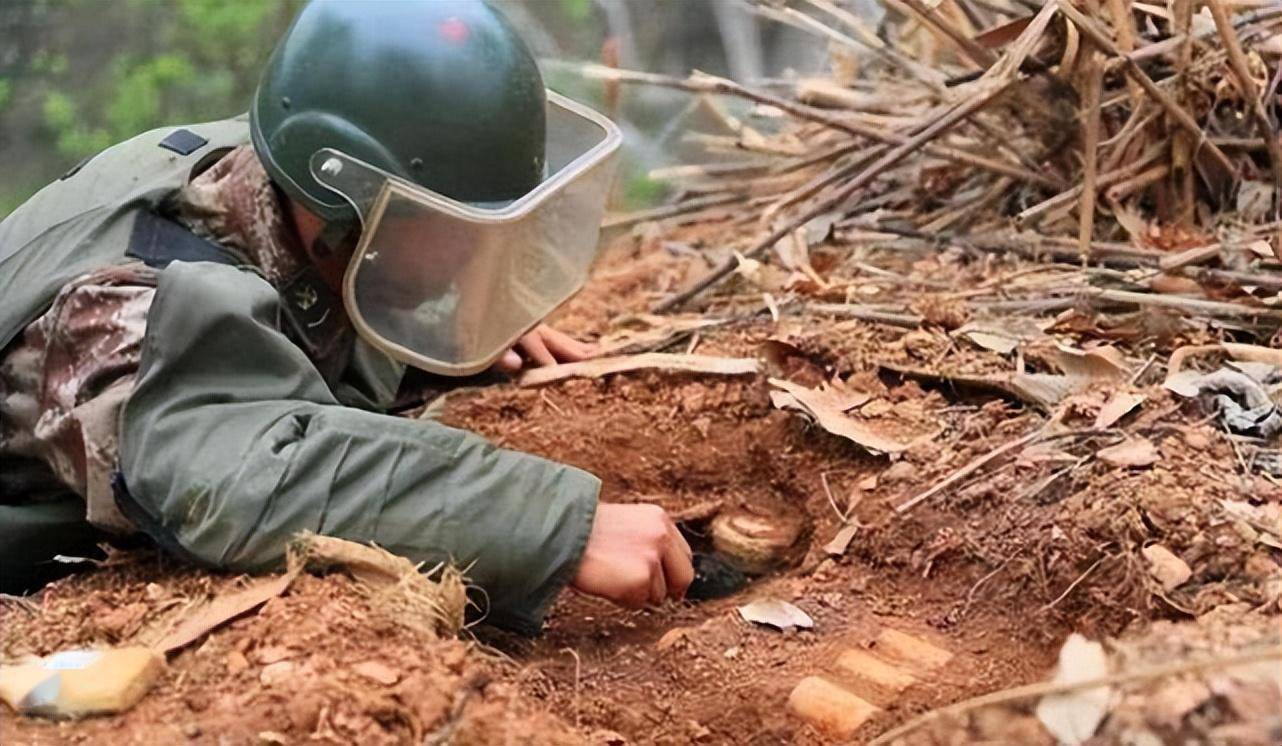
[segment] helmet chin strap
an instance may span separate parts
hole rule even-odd
[[[317,272],[334,292],[341,294],[343,278],[349,260],[358,240],[360,232],[359,223],[339,221],[325,223],[319,233],[315,235],[307,249],[308,258]]]
[[[355,248],[360,232],[358,223],[343,221],[332,221],[324,224],[322,231],[316,237],[311,245],[310,252],[314,259],[322,260],[339,259],[345,262]]]

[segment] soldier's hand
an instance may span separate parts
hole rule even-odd
[[[579,591],[606,599],[630,608],[641,608],[649,604],[658,605],[668,598],[681,599],[694,577],[691,549],[664,510],[649,504],[602,504],[598,508],[585,551],[572,584]]]
[[[545,324],[541,324],[520,338],[514,347],[507,351],[494,366],[499,371],[512,374],[525,366],[539,367],[583,360],[595,355],[595,346],[581,342]]]

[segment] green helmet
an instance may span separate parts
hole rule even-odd
[[[314,180],[308,163],[321,148],[332,148],[460,202],[483,203],[513,200],[533,189],[545,175],[546,91],[534,57],[508,21],[481,0],[322,0],[304,6],[272,54],[259,85],[251,112],[251,135],[256,150],[270,177],[291,197],[328,222],[355,220],[355,213],[343,199]]]

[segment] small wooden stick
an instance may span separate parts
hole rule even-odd
[[[1082,297],[1105,301],[1138,305],[1142,307],[1153,306],[1170,308],[1192,314],[1216,317],[1249,317],[1282,319],[1282,311],[1263,307],[1193,298],[1108,289],[1087,291]]]
[[[1172,272],[1190,266],[1208,261],[1219,256],[1223,246],[1217,242],[1206,246],[1192,248],[1178,253],[1163,257],[1159,262],[1159,268],[1166,272]]]
[[[1116,31],[1119,50],[1127,55],[1135,50],[1135,32],[1130,0],[1108,0],[1108,7]],[[1127,80],[1133,107],[1138,108],[1142,98],[1142,90],[1134,80]]]
[[[886,5],[899,5],[921,21],[929,29],[934,33],[953,43],[963,53],[965,57],[981,68],[987,69],[997,62],[997,57],[993,52],[977,43],[950,21],[920,0],[888,0]]]
[[[620,214],[606,217],[602,224],[602,228],[614,228],[626,226],[645,221],[656,220],[687,214],[711,207],[725,205],[745,199],[746,195],[734,193],[732,194],[710,195],[670,205],[666,205],[624,214]]]
[[[1086,65],[1083,73],[1086,83],[1083,105],[1084,120],[1083,125],[1083,150],[1084,166],[1083,183],[1079,213],[1079,249],[1084,266],[1089,262],[1091,241],[1093,237],[1097,190],[1099,130],[1100,124],[1100,100],[1103,72],[1098,52],[1090,48],[1086,54]]]
[[[899,145],[909,140],[907,135],[887,130],[751,88],[727,79],[698,72],[687,78],[682,78],[652,73],[618,69],[594,64],[568,65],[564,62],[548,61],[547,66],[574,71],[586,78],[630,84],[656,85],[697,93],[731,95],[777,108],[798,118],[881,143]],[[1003,161],[991,159],[963,150],[932,143],[923,148],[928,154],[995,173],[1054,188],[1060,188],[1058,182],[1052,178]]]
[[[1171,165],[1164,163],[1152,167],[1128,179],[1119,182],[1108,188],[1105,194],[1107,200],[1111,202],[1118,202],[1126,196],[1134,192],[1147,187],[1164,179],[1171,172]]]
[[[1187,661],[1169,665],[1149,667],[1088,680],[1073,682],[1043,682],[1016,687],[975,697],[955,704],[933,710],[879,736],[870,742],[868,746],[886,746],[934,721],[967,713],[984,707],[1029,699],[1034,697],[1065,694],[1108,686],[1119,686],[1158,679],[1168,679],[1183,675],[1278,660],[1282,660],[1282,649],[1273,648],[1241,653],[1230,657]]]
[[[1081,197],[1084,186],[1080,184],[1027,208],[1014,217],[1017,225],[1026,225],[1034,218],[1052,210],[1066,205]],[[1153,148],[1140,158],[1117,169],[1098,175],[1097,188],[1102,189],[1122,181],[1140,169],[1162,157],[1163,153],[1160,148]]]
[[[897,165],[901,159],[984,107],[1005,89],[1005,84],[992,84],[984,91],[946,113],[935,122],[873,162],[833,195],[820,201],[807,210],[769,233],[742,254],[747,258],[755,258],[797,228],[843,203],[892,165]],[[738,265],[738,258],[732,256],[690,288],[670,296],[654,307],[653,311],[659,313],[672,309],[717,283],[730,274]]]
[[[1205,4],[1210,10],[1227,52],[1229,61],[1241,94],[1248,105],[1253,118],[1268,152],[1274,183],[1274,219],[1281,217],[1282,205],[1282,143],[1273,128],[1249,72],[1247,61],[1236,33],[1221,0],[1205,0]]]
[[[894,507],[895,513],[902,514],[977,471],[996,459],[1016,449],[1033,442],[1047,433],[1050,427],[1059,421],[1054,417],[1042,427],[1003,445],[972,461],[954,472],[928,489]]]

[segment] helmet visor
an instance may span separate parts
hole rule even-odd
[[[465,205],[331,149],[318,150],[310,164],[317,181],[345,197],[362,217],[362,234],[344,276],[343,302],[358,333],[376,347],[406,364],[443,375],[470,375],[488,367],[521,336],[582,287],[596,253],[600,226],[622,136],[607,118],[549,91],[546,147],[547,175],[535,189],[510,203]]]

